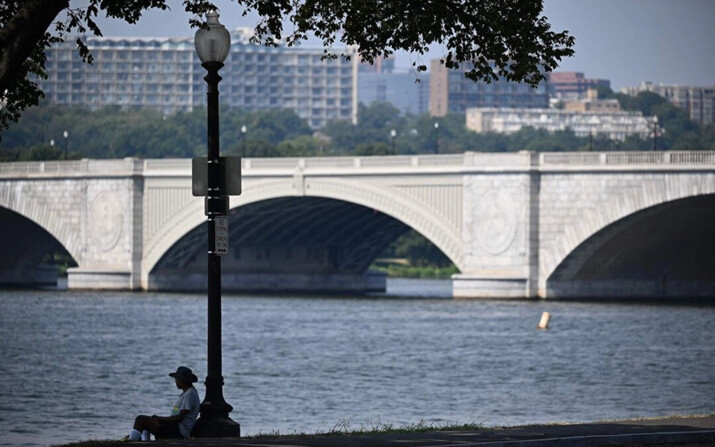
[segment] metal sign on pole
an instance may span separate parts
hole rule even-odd
[[[221,156],[219,160],[223,167],[223,176],[225,180],[225,187],[226,195],[241,195],[241,157],[225,157]],[[199,197],[208,195],[208,168],[207,157],[196,157],[192,159],[192,195]]]
[[[214,242],[215,251],[214,249],[215,254],[222,256],[228,254],[228,243],[229,239],[228,224],[228,216],[218,216],[214,218],[215,226],[215,244]]]
[[[223,183],[226,196],[241,194],[241,157],[219,157],[219,163],[221,167],[219,183]],[[206,209],[208,210],[208,166],[207,157],[197,157],[192,159],[192,194],[195,196],[202,196],[207,197]],[[213,218],[215,225],[214,229],[213,252],[220,256],[228,255],[228,217],[224,215],[218,215]],[[225,201],[226,211],[222,214],[227,214],[228,208],[228,201]]]

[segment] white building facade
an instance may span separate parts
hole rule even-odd
[[[628,135],[637,135],[642,138],[647,138],[653,131],[657,122],[655,117],[645,117],[639,112],[627,112],[623,111],[583,113],[556,109],[502,108],[469,108],[466,113],[466,125],[468,129],[480,133],[492,132],[497,133],[511,134],[517,132],[524,127],[532,127],[538,129],[544,129],[551,132],[569,130],[579,137],[586,137],[590,135],[597,137],[601,136],[610,139],[623,141]]]
[[[48,99],[55,103],[73,106],[84,106],[94,110],[108,106],[127,108],[152,107],[168,114],[180,111],[189,111],[206,103],[206,85],[203,79],[206,73],[196,55],[192,38],[87,38],[86,43],[94,59],[92,65],[83,63],[78,55],[74,42],[65,42],[46,50],[48,79],[39,79],[38,83]],[[232,32],[232,44],[230,53],[220,74],[224,78],[219,86],[221,103],[247,110],[270,109],[292,109],[313,128],[321,127],[331,120],[353,120],[357,113],[357,91],[356,60],[348,61],[343,58],[322,61],[323,50],[298,47],[267,47],[249,43],[250,30],[239,29]]]

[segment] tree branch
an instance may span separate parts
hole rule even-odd
[[[69,6],[69,0],[26,0],[15,15],[10,19],[4,27],[0,28],[0,94],[7,90],[11,90],[17,81],[18,73],[23,72],[22,67],[59,13]]]

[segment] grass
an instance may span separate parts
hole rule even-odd
[[[377,421],[367,421],[354,426],[349,420],[340,420],[334,426],[324,430],[319,430],[314,433],[281,433],[277,430],[266,432],[260,432],[255,435],[247,436],[243,438],[261,438],[287,436],[329,436],[362,435],[374,435],[396,433],[420,433],[440,431],[476,431],[486,428],[482,425],[477,423],[455,424],[444,424],[428,423],[424,421],[399,425]],[[123,442],[120,440],[90,440],[51,446],[54,447],[103,447]]]
[[[386,267],[374,265],[370,268],[381,271],[386,272],[389,277],[410,278],[435,279],[449,279],[454,274],[460,272],[455,266],[443,267],[421,267],[391,264],[390,264]]]
[[[421,433],[443,431],[475,431],[484,429],[484,426],[476,422],[461,424],[446,424],[428,423],[424,421],[420,421],[416,423],[396,424],[377,421],[368,421],[355,426],[348,420],[341,420],[332,427],[325,430],[319,430],[314,433],[302,433],[282,434],[278,431],[273,431],[265,433],[260,433],[250,437],[305,436],[362,435],[372,435],[396,433]]]
[[[461,424],[451,424],[429,423],[422,421],[415,423],[400,424],[386,423],[379,421],[367,421],[354,426],[349,420],[340,420],[333,426],[324,430],[319,430],[314,433],[282,433],[278,431],[262,432],[244,438],[261,438],[287,436],[328,436],[375,435],[397,433],[419,433],[452,431],[457,432],[466,432],[483,430],[489,428],[479,423],[473,422]],[[103,447],[118,444],[121,440],[90,440],[54,446],[52,447]],[[672,415],[660,417],[652,417],[631,419],[627,421],[643,421],[684,417],[682,418],[714,417],[715,413],[708,415]],[[570,425],[570,423],[561,423],[556,422],[543,424],[532,424],[521,426],[523,428],[542,426]],[[624,422],[621,420],[602,420],[595,423]]]

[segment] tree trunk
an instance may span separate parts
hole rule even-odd
[[[18,75],[22,70],[22,66],[57,16],[63,10],[69,7],[69,0],[25,0],[17,12],[0,30],[0,95],[7,90],[12,89]]]

